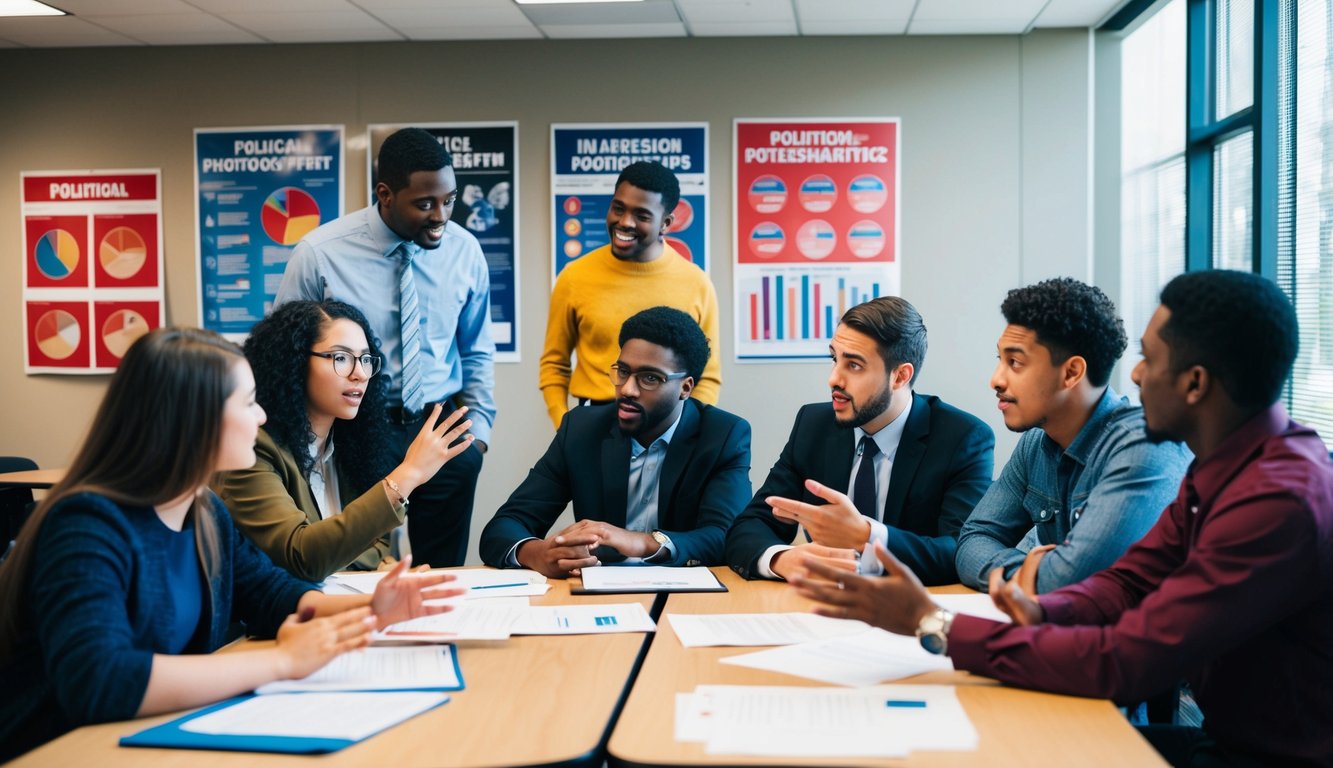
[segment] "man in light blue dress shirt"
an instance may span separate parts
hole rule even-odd
[[[710,358],[708,340],[696,321],[683,311],[663,306],[640,311],[621,326],[619,355],[607,375],[615,386],[616,401],[567,411],[546,453],[487,525],[481,537],[481,555],[487,564],[498,567],[526,567],[558,579],[602,563],[641,563],[672,566],[714,565],[722,562],[724,536],[733,519],[749,498],[750,427],[744,419],[689,397]],[[572,500],[576,523],[550,536],[546,534]]]
[[[1143,412],[1108,386],[1111,370],[1127,346],[1126,332],[1112,302],[1096,287],[1062,277],[1011,291],[1000,308],[1008,324],[996,345],[999,359],[991,380],[1005,424],[1012,431],[1024,433],[1005,468],[966,521],[959,536],[956,565],[962,583],[985,590],[991,569],[999,567],[1031,594],[1044,593],[1081,580],[1111,564],[1150,529],[1173,497],[1192,455],[1178,442],[1153,443],[1146,435]]]
[[[390,135],[380,149],[375,204],[318,227],[295,246],[275,301],[337,299],[358,307],[367,317],[383,351],[391,407],[388,414],[405,451],[436,402],[443,406],[442,416],[457,407],[467,407],[474,444],[417,487],[409,499],[409,536],[415,560],[439,567],[464,564],[477,478],[495,417],[493,360],[495,347],[490,334],[489,269],[476,238],[450,219],[458,191],[450,153],[427,131],[409,128]]]

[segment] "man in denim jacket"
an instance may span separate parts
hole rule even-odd
[[[991,569],[1003,567],[1006,580],[1015,577],[1029,594],[1043,593],[1080,580],[1111,565],[1126,549],[1146,533],[1175,494],[1192,455],[1181,443],[1152,443],[1147,439],[1142,411],[1107,385],[1113,367],[1127,346],[1126,334],[1112,302],[1098,288],[1064,277],[1010,291],[1000,310],[1008,323],[997,344],[999,360],[991,380],[1006,427],[1024,434],[1000,476],[978,503],[960,532],[955,564],[963,584],[985,590]]]

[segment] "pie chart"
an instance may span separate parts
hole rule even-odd
[[[282,245],[295,245],[303,237],[320,224],[320,209],[315,200],[303,190],[293,187],[282,187],[270,194],[263,204],[261,215],[262,225],[267,235],[274,241]]]
[[[99,261],[106,272],[111,276],[118,279],[127,279],[135,275],[144,265],[147,255],[147,249],[142,237],[132,228],[121,226],[108,231],[99,245]]]
[[[78,348],[81,338],[81,330],[78,320],[71,314],[63,310],[55,309],[47,312],[38,318],[34,328],[34,333],[39,350],[48,357],[55,360],[62,360],[71,356]]]
[[[110,315],[101,328],[102,339],[108,351],[118,358],[122,358],[131,345],[139,338],[149,331],[148,322],[137,312],[130,309],[121,309]]]
[[[49,279],[58,280],[68,277],[78,266],[80,258],[78,243],[70,233],[62,229],[52,229],[39,238],[35,247],[35,259],[38,270]]]

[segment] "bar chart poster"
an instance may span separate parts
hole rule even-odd
[[[900,293],[900,255],[898,251],[899,145],[900,124],[897,118],[857,119],[735,119],[733,126],[733,205],[736,356],[738,361],[825,358],[837,323],[847,308],[879,296]]]
[[[552,124],[553,254],[552,283],[564,267],[581,256],[608,244],[607,213],[614,196],[616,179],[625,167],[637,161],[656,161],[675,173],[682,192],[664,241],[677,253],[708,272],[708,220],[707,123],[599,124]]]
[[[521,303],[519,299],[518,166],[517,121],[496,122],[371,124],[368,128],[367,177],[369,181],[369,201],[374,202],[378,151],[388,136],[404,127],[419,127],[431,133],[452,154],[458,193],[451,220],[476,237],[487,262],[490,280],[491,336],[496,346],[495,363],[520,363],[518,330],[521,326]]]
[[[161,183],[158,169],[22,172],[21,189],[24,354],[26,373],[100,374],[113,372],[132,342],[164,322]],[[134,307],[134,321],[108,325],[105,321],[115,310]]]
[[[198,299],[201,326],[240,341],[270,310],[293,246],[311,230],[342,215],[344,173],[342,125],[195,129],[196,248],[199,267]]]

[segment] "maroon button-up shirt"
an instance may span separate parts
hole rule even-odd
[[[1021,686],[1130,703],[1158,693],[1181,679],[1189,679],[1211,736],[1227,746],[1280,759],[1300,759],[1333,767],[1333,465],[1317,433],[1292,421],[1277,404],[1244,424],[1204,461],[1192,464],[1176,497],[1153,528],[1109,569],[1040,598],[1047,623],[1025,628],[959,615],[952,625],[948,648],[956,667]]]

